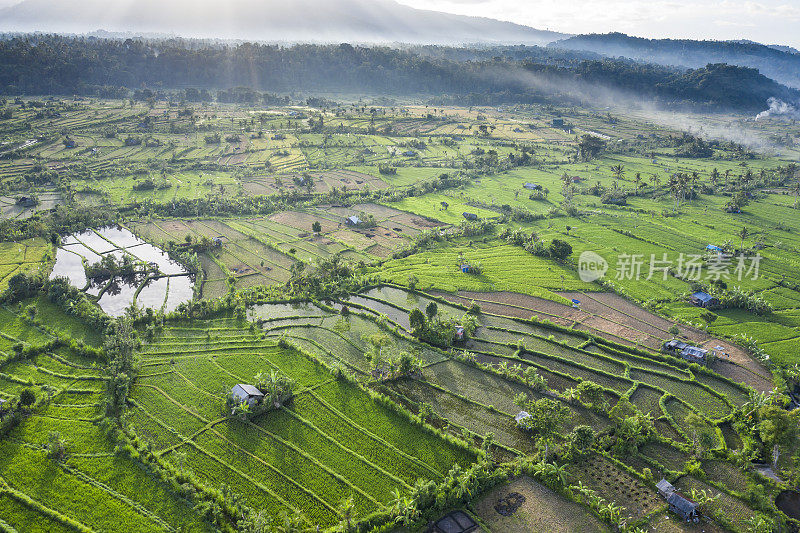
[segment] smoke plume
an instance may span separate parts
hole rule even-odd
[[[794,119],[800,119],[800,110],[794,105],[773,97],[768,100],[769,109],[763,111],[756,116],[756,120],[773,116],[781,116]]]

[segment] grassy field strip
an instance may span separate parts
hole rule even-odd
[[[219,396],[205,390],[198,386],[178,370],[174,370],[173,373],[180,377],[182,379],[194,389],[202,393],[211,398],[216,400],[220,400]]]
[[[276,493],[261,483],[255,480],[243,472],[230,465],[210,452],[206,450],[193,441],[187,441],[184,445],[189,446],[235,473],[241,478],[247,481],[261,491],[265,493],[278,502],[284,507],[291,510],[297,514],[301,511],[289,503]],[[330,507],[322,502],[325,507],[328,508]],[[336,514],[335,510],[330,509]]]
[[[176,355],[174,356],[183,358],[191,356],[201,355],[205,353],[210,353],[224,351],[233,347],[231,346],[223,346],[213,347],[205,349],[194,349],[188,352],[185,352],[181,355]],[[262,345],[255,342],[257,341],[242,341],[233,346],[238,349],[254,348],[258,348]],[[167,351],[154,351],[152,352],[144,352],[150,355],[159,356],[169,356],[178,353],[174,351],[169,352]],[[246,343],[255,344],[251,346],[242,345]],[[271,343],[269,346],[274,346]]]
[[[274,466],[239,446],[222,435],[218,432],[212,429],[211,432],[234,448],[242,452],[255,460],[287,481],[301,491],[305,493],[334,513],[338,514],[337,510],[318,495],[293,479]],[[341,476],[321,463],[312,456],[274,434],[251,422],[247,422],[247,425],[266,435],[276,442],[307,460],[359,494],[363,492]],[[365,495],[371,501],[377,503],[373,498]]]
[[[175,435],[179,441],[179,444],[183,444],[184,440],[189,440],[183,435],[173,428],[165,423],[159,418],[153,415],[138,402],[130,397],[129,402],[137,408],[148,418],[154,422],[163,429]],[[167,450],[173,447],[169,447],[163,450],[155,451],[156,455],[161,455]]]
[[[217,419],[208,423],[204,426],[188,436],[184,436],[150,413],[139,404],[135,404],[149,417],[156,421],[160,426],[165,428],[179,437],[180,441],[176,444],[163,449],[155,453],[159,456],[164,456],[185,444],[193,441],[201,435],[211,430],[216,426],[231,419],[229,416]]]
[[[82,370],[86,370],[101,371],[97,367],[81,365],[72,362],[62,357],[55,353],[51,352],[46,352],[44,355],[60,363],[73,368]]]
[[[220,369],[221,371],[230,376],[238,382],[242,383],[246,383],[246,380],[234,374],[222,366],[217,362],[215,358],[211,358],[210,361],[213,365]],[[270,363],[275,369],[280,370],[277,366],[273,365]]]
[[[375,470],[405,488],[410,489],[411,485],[407,483],[400,478],[372,462],[354,450],[346,446],[325,432],[308,420],[304,418],[294,411],[285,407],[282,409],[300,423],[304,425],[345,453],[353,457],[368,467]],[[377,505],[381,505],[373,497],[356,488],[358,492]]]
[[[434,477],[441,478],[441,474],[423,462],[401,450],[385,440],[367,430],[349,418],[343,413],[331,405],[318,395],[309,389],[309,394],[337,417],[353,428],[390,450],[391,450],[408,460],[420,466],[431,473]]]
[[[155,390],[163,396],[170,402],[177,406],[199,420],[201,422],[206,425],[210,423],[209,421],[204,418],[199,414],[193,411],[179,402],[173,398],[160,388],[156,386],[142,383],[138,383],[138,386],[148,388]]]
[[[116,491],[110,487],[96,480],[90,476],[79,470],[62,463],[58,464],[62,470],[76,477],[86,483],[95,486],[109,495],[125,504],[136,512],[155,523],[164,529],[171,532],[176,530],[158,516],[151,512],[141,505]]]
[[[94,530],[78,521],[63,515],[57,511],[50,508],[9,485],[4,478],[0,475],[0,494],[6,494],[29,509],[45,516],[63,525],[82,533],[94,533]]]

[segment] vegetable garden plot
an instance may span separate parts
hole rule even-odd
[[[583,506],[553,491],[529,477],[524,476],[512,481],[510,485],[499,485],[480,498],[473,506],[481,521],[489,526],[492,531],[501,531],[507,533],[529,533],[533,531],[547,531],[551,533],[568,533],[572,532],[591,533],[600,533],[608,530],[607,526]],[[495,508],[499,499],[507,496],[512,492],[521,494],[525,499],[521,507],[511,516],[501,516]]]
[[[598,455],[593,455],[581,463],[569,466],[568,470],[573,479],[577,479],[596,491],[600,496],[625,508],[621,516],[631,516],[635,521],[667,505],[653,488],[646,486],[639,480]]]

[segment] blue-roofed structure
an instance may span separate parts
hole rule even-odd
[[[696,306],[708,309],[715,308],[719,306],[719,300],[716,298],[704,292],[697,292],[693,293],[690,299],[692,304]]]

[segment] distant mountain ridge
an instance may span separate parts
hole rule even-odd
[[[200,2],[193,0],[117,0],[112,4],[105,0],[25,0],[20,3],[0,10],[0,31],[72,33],[86,33],[98,30],[176,35],[189,37],[224,38],[280,42],[396,42],[419,43],[506,43],[543,45],[568,35],[486,18],[463,16],[412,8],[390,0],[227,0]]]
[[[592,34],[575,36],[552,43],[551,47],[579,51],[589,51],[612,57],[621,56],[656,64],[694,68],[702,67],[710,63],[722,63],[758,69],[764,75],[790,87],[800,88],[800,56],[788,47],[769,46],[747,41],[708,41],[665,39],[648,39],[630,36],[620,33]]]

